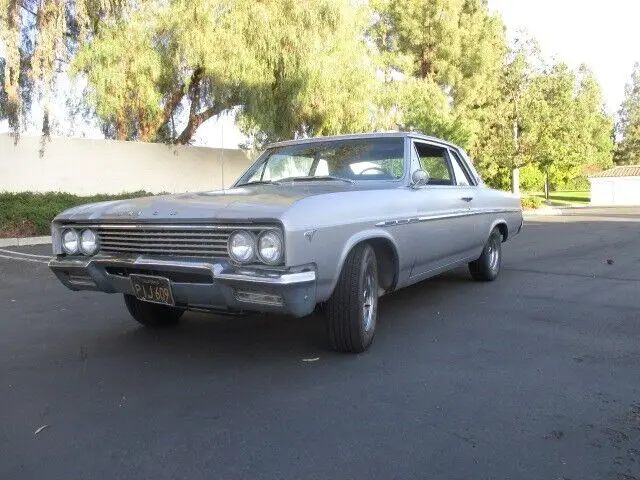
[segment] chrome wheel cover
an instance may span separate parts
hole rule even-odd
[[[368,331],[372,328],[374,321],[375,311],[377,307],[377,289],[376,285],[375,272],[372,264],[370,262],[366,267],[363,276],[363,280],[362,317],[362,326],[364,331]]]
[[[492,272],[494,272],[498,269],[500,257],[499,247],[497,244],[497,240],[494,236],[488,244],[487,256],[489,263],[489,267]]]

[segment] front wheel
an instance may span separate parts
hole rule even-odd
[[[327,303],[325,312],[327,321],[329,339],[333,349],[343,352],[358,353],[366,350],[373,340],[378,316],[378,277],[376,256],[372,247],[367,244],[362,244],[355,247],[347,256],[334,291]]]
[[[151,327],[160,327],[174,325],[178,323],[184,312],[184,310],[174,307],[151,303],[141,301],[134,296],[125,294],[124,298],[127,309],[134,319],[144,326]]]
[[[500,270],[502,259],[502,235],[496,227],[491,233],[479,258],[474,261],[469,263],[469,269],[472,276],[475,280],[482,281],[492,281],[496,279]]]

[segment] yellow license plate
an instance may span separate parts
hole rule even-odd
[[[143,275],[131,274],[130,279],[135,296],[140,300],[147,302],[170,305],[175,305],[169,279],[162,277]]]

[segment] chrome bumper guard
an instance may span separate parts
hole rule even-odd
[[[234,265],[225,260],[172,258],[143,255],[99,254],[89,258],[77,257],[73,258],[55,257],[49,263],[49,267],[61,282],[70,290],[90,290],[114,293],[133,294],[133,288],[128,275],[132,273],[165,276],[170,280],[176,305],[190,309],[203,310],[254,311],[287,313],[296,316],[306,316],[314,310],[316,302],[316,271],[312,265],[286,269],[274,269],[243,267]]]

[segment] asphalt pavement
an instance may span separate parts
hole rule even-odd
[[[582,479],[640,480],[640,209],[583,210],[558,217],[537,217],[527,222],[522,234],[504,245],[504,263],[500,278],[494,283],[474,283],[462,268],[382,298],[377,336],[369,352],[356,356],[327,352],[321,316],[298,319],[274,316],[231,318],[188,313],[176,329],[148,331],[129,318],[120,296],[66,290],[45,267],[49,246],[0,250],[0,480],[8,479],[368,479]]]

